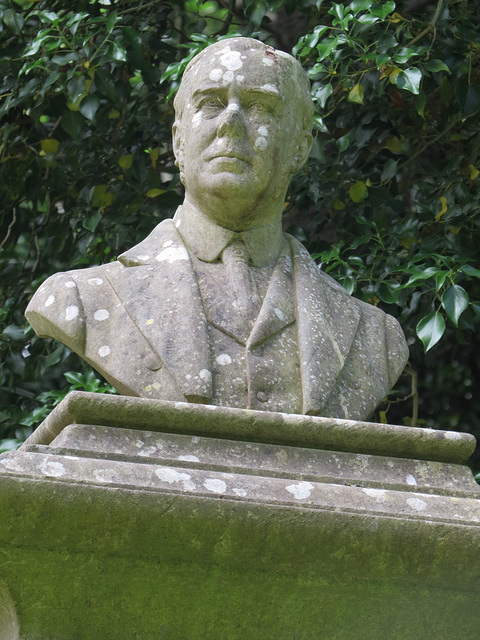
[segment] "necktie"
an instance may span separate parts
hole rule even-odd
[[[261,302],[256,285],[253,272],[249,264],[249,258],[247,250],[244,243],[241,239],[236,237],[231,242],[224,250],[222,254],[222,260],[225,265],[230,294],[235,311],[251,330],[255,321],[261,306]]]

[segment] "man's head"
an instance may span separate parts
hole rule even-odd
[[[187,66],[175,100],[174,150],[188,198],[219,223],[235,230],[273,222],[281,208],[291,176],[304,164],[310,151],[313,108],[308,80],[302,68],[294,58],[251,38],[232,38],[215,43],[198,54]],[[231,209],[228,218],[216,213],[215,201]],[[232,211],[236,205],[243,219],[236,219]]]

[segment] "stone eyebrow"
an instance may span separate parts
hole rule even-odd
[[[280,104],[284,101],[279,91],[272,85],[266,85],[256,87],[242,87],[242,94],[249,99],[256,98],[269,98]],[[195,102],[204,97],[212,95],[221,96],[226,95],[229,87],[216,85],[208,85],[200,87],[193,92],[192,98]]]

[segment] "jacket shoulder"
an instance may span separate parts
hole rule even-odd
[[[103,266],[57,273],[48,278],[40,287],[34,295],[26,309],[25,316],[37,335],[41,337],[55,338],[82,356],[85,346],[85,329],[86,323],[84,307],[85,292],[87,287],[92,290],[92,295],[104,281],[104,275],[107,265]]]

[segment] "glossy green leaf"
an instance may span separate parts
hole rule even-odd
[[[457,327],[460,316],[467,307],[469,302],[469,297],[464,288],[459,285],[451,285],[442,296],[441,302],[444,309],[448,316]]]
[[[411,69],[401,71],[396,78],[396,84],[398,88],[406,90],[414,94],[418,94],[420,90],[420,83],[422,78],[422,74],[420,70],[415,67],[409,68]]]
[[[99,98],[95,95],[88,95],[80,104],[79,110],[82,115],[89,120],[93,120],[94,117],[99,107],[100,103]]]
[[[459,270],[461,272],[472,277],[480,278],[480,270],[468,264],[464,264]]]
[[[319,105],[323,108],[328,98],[333,92],[333,87],[331,83],[323,85],[315,92],[315,97]]]
[[[353,12],[354,14],[358,14],[359,12],[368,10],[373,4],[372,0],[354,0],[347,8]]]
[[[363,104],[363,100],[364,92],[363,86],[359,83],[357,83],[350,91],[348,95],[348,99],[351,103],[352,102],[360,104]]]
[[[371,14],[383,20],[385,19],[388,14],[394,11],[395,7],[395,2],[391,1],[377,3],[379,4],[374,4],[370,10]]]
[[[425,352],[427,352],[434,346],[435,346],[442,337],[445,331],[445,321],[442,315],[438,312],[434,312],[423,318],[419,322],[416,327],[416,332],[423,344]]]
[[[428,280],[437,274],[441,270],[436,267],[429,267],[412,275],[411,275],[405,286],[411,285],[420,281]]]
[[[449,67],[441,60],[437,59],[433,59],[423,63],[423,66],[428,70],[433,72],[444,71],[445,71],[450,74],[451,73]]]

